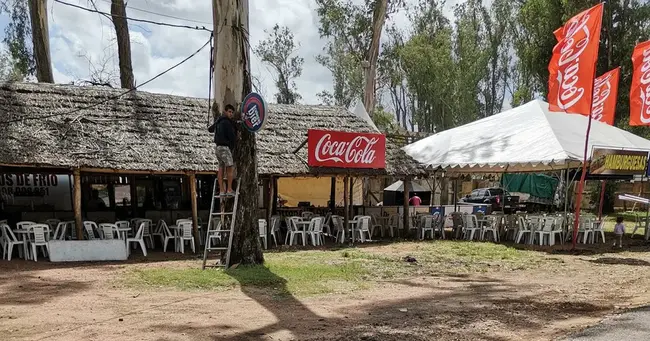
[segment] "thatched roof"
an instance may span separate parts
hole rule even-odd
[[[158,172],[179,172],[186,171],[209,172],[215,170],[214,146],[211,134],[207,133],[208,111],[207,100],[150,93],[137,91],[115,99],[123,90],[98,87],[88,87],[27,83],[0,84],[0,165],[6,165]],[[258,132],[258,170],[261,175],[297,175],[342,173],[346,170],[311,168],[306,165],[306,147],[293,155],[293,151],[306,139],[307,128],[317,128],[344,131],[371,132],[372,128],[364,121],[340,107],[293,105],[269,105],[269,117],[262,132]],[[423,168],[396,146],[387,142],[387,170],[365,171],[370,175],[422,175]]]

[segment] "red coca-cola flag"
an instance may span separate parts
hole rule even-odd
[[[308,132],[308,165],[312,167],[354,168],[385,169],[386,138],[383,134],[342,132],[311,129]]]
[[[630,125],[635,126],[650,125],[650,40],[637,45],[634,50],[632,58],[633,66],[633,71],[630,95]]]
[[[595,76],[595,66],[597,58],[602,19],[603,3],[582,12],[570,19],[561,29],[554,32],[555,37],[560,39],[553,50],[553,55],[548,68],[550,73],[549,78],[548,100],[550,110],[571,113],[585,114],[590,112],[592,101],[593,83]]]
[[[614,124],[617,96],[618,95],[617,91],[619,80],[620,67],[608,72],[595,79],[594,84],[592,110],[592,119],[612,125]]]

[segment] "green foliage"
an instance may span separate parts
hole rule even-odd
[[[605,187],[605,194],[603,202],[603,214],[610,214],[614,212],[614,206],[615,202],[616,194],[615,194],[618,189],[618,183],[614,181],[607,181]],[[600,198],[601,192],[602,187],[600,182],[597,182],[592,191],[590,200],[594,205],[594,213],[597,214],[599,209]]]
[[[380,131],[391,134],[399,133],[400,129],[399,124],[395,122],[394,115],[384,110],[383,106],[380,105],[376,107],[374,112],[372,116],[372,120]]]
[[[280,27],[277,23],[271,31],[265,31],[268,36],[265,40],[261,41],[254,51],[260,58],[265,63],[271,66],[274,70],[276,74],[275,80],[278,91],[276,95],[276,102],[282,104],[295,104],[302,97],[297,93],[295,79],[301,76],[304,60],[303,58],[294,54],[299,45],[294,42],[294,36],[288,27]]]
[[[515,70],[517,74],[514,85],[513,105],[517,105],[538,95],[545,96],[548,82],[548,66],[556,40],[552,33],[572,16],[599,3],[598,0],[528,0],[520,2],[514,31],[514,46],[519,60]],[[616,67],[621,65],[621,76],[619,84],[616,118],[616,124],[620,127],[642,136],[650,137],[650,129],[646,127],[638,127],[634,128],[629,126],[629,96],[632,69],[631,57],[634,46],[639,42],[650,38],[650,1],[628,0],[624,1],[609,1],[605,3],[596,75],[600,75]]]
[[[10,59],[14,65],[11,72],[12,77],[22,78],[28,75],[33,75],[35,72],[35,61],[31,45],[31,25],[27,1],[23,0],[0,0],[0,14],[7,14],[10,20],[5,29],[5,36],[3,40],[9,51]]]

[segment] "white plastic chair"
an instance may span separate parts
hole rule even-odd
[[[14,246],[20,246],[24,243],[22,241],[18,240],[7,224],[0,224],[0,229],[3,229],[4,233],[3,232],[4,237],[3,258],[11,261]],[[22,248],[19,247],[19,253],[22,253]]]
[[[553,231],[556,221],[553,217],[546,217],[542,224],[542,228],[534,232],[537,240],[538,240],[540,246],[544,244],[547,239],[548,241],[548,245],[554,245],[553,235]],[[544,238],[548,236],[548,239]]]
[[[104,223],[99,225],[99,229],[101,230],[103,235],[103,239],[108,240],[119,239],[119,232],[118,234],[117,227],[115,224]],[[115,234],[117,234],[118,236],[117,238],[115,238]]]
[[[421,234],[420,239],[423,240],[425,239],[427,233],[431,234],[431,239],[434,239],[434,221],[433,216],[424,216],[421,221]]]
[[[67,230],[68,223],[66,222],[59,222],[56,227],[53,237],[52,236],[53,240],[65,240],[65,238]]]
[[[464,235],[464,239],[468,240],[473,241],[475,234],[477,238],[480,238],[481,228],[478,224],[478,220],[476,215],[463,215],[463,220],[464,226],[463,231]]]
[[[163,252],[166,252],[166,249],[170,240],[175,240],[175,237],[169,228],[164,220],[161,220],[161,231],[163,235],[162,243],[163,245]]]
[[[130,253],[130,249],[129,247],[132,243],[136,243],[140,246],[143,253],[145,257],[147,256],[147,252],[145,243],[143,238],[143,234],[145,226],[145,223],[140,223],[140,225],[134,237],[130,238],[127,238],[126,242],[127,244],[127,252]]]
[[[357,218],[357,226],[354,232],[358,235],[361,243],[363,243],[367,241],[372,241],[370,232],[371,218],[370,216],[362,216]],[[366,238],[366,234],[367,236],[369,238]]]
[[[259,237],[263,242],[264,249],[268,249],[267,228],[267,223],[265,219],[258,219]]]
[[[296,224],[302,219],[299,217],[295,216],[293,217],[287,218],[288,226],[288,233],[289,245],[293,245],[294,241],[297,237],[301,237],[304,245],[306,243],[305,236],[302,231],[298,229],[298,225]]]
[[[499,223],[499,219],[501,219],[501,217],[494,216],[492,215],[489,215],[484,217],[487,221],[481,230],[481,240],[486,240],[485,237],[486,233],[491,233],[492,237],[492,241],[497,242],[499,241],[498,233]]]
[[[35,224],[30,227],[33,233],[34,239],[30,241],[31,249],[33,256],[34,261],[37,262],[38,253],[36,248],[40,246],[43,252],[44,256],[49,255],[49,250],[48,243],[45,236],[46,231],[49,229],[49,225],[45,224]]]
[[[332,215],[331,220],[332,227],[336,230],[336,241],[341,242],[339,243],[344,243],[345,239],[345,231],[344,226],[343,217],[336,215]]]
[[[603,217],[599,223],[597,224],[594,223],[594,226],[592,230],[592,234],[593,242],[596,243],[598,242],[598,237],[600,236],[602,240],[603,243],[605,243],[604,223],[606,218],[607,217]]]
[[[141,223],[145,223],[145,227],[143,231],[143,238],[144,240],[149,242],[149,248],[154,248],[155,246],[155,242],[151,233],[152,221],[153,220],[147,219],[141,219],[140,221]]]
[[[116,221],[115,224],[118,229],[122,229],[124,231],[123,229],[127,229],[130,227],[129,223],[130,225],[129,221]],[[119,239],[123,239],[123,236],[125,236],[124,239],[128,238],[128,232],[119,232],[118,230],[118,233]]]
[[[309,228],[307,233],[308,233],[314,246],[323,245],[324,243],[323,228],[323,224],[324,218],[320,217],[314,217],[310,222]]]
[[[580,220],[577,239],[579,242],[581,234],[582,236],[582,244],[586,244],[590,241],[591,241],[593,230],[593,222],[591,218],[589,217],[581,217]]]
[[[271,219],[271,235],[273,239],[274,243],[276,247],[278,246],[277,242],[280,231],[281,216],[272,216]]]
[[[22,230],[28,230],[30,226],[35,225],[36,225],[36,223],[31,221],[20,221],[22,222],[18,222],[16,226],[17,226],[17,229]]]
[[[305,211],[301,213],[301,218],[306,219],[311,219],[314,215],[314,213],[313,212]]]
[[[86,234],[87,234],[88,240],[95,240],[96,238],[94,231],[98,229],[97,224],[94,222],[88,221],[84,221],[83,224]]]
[[[436,232],[440,233],[441,239],[445,240],[445,232],[444,228],[445,218],[439,213],[437,212],[433,214],[433,236],[435,239],[435,234]]]
[[[531,230],[524,217],[522,216],[518,216],[517,219],[517,233],[515,239],[515,243],[520,243],[521,239],[527,235],[531,235]]]
[[[159,237],[161,241],[161,243],[164,243],[165,235],[165,234],[162,227],[165,222],[163,219],[160,219],[157,224],[155,229],[154,230],[152,234],[151,232],[152,237],[154,240],[155,242],[155,237]]]
[[[389,228],[391,238],[394,238],[396,234],[399,235],[399,231],[401,224],[401,220],[400,222],[401,217],[398,215],[391,215],[389,218],[387,227]]]
[[[182,222],[179,226],[181,229],[181,235],[179,238],[181,253],[184,253],[185,249],[185,242],[189,242],[191,246],[192,252],[195,253],[195,244],[192,232],[193,227],[191,222]]]

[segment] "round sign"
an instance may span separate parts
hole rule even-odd
[[[241,106],[242,110],[242,119],[243,123],[247,130],[254,133],[262,129],[267,116],[266,109],[266,105],[263,99],[259,94],[255,93],[249,93],[244,99]]]

